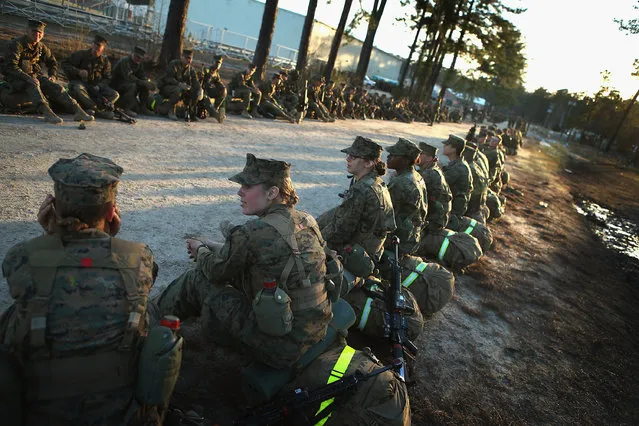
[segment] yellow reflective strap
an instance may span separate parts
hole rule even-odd
[[[327,384],[330,384],[341,379],[347,370],[350,363],[355,353],[355,349],[347,345],[345,346],[335,364],[327,380]],[[330,398],[330,399],[323,401],[315,415],[319,414],[327,407],[334,402],[334,398]],[[330,417],[332,413],[329,414],[317,422],[314,426],[322,426]]]
[[[422,262],[415,268],[417,272],[413,271],[402,283],[402,287],[403,286],[407,288],[415,281],[418,276],[418,272],[422,272],[426,269],[427,265],[427,263]]]
[[[444,256],[450,244],[449,237],[455,233],[452,231],[448,231],[448,233],[445,238],[439,251],[438,258],[441,261],[443,261]]]
[[[153,99],[150,110],[153,111],[155,107],[156,103],[156,99]]]
[[[360,331],[363,331],[367,323],[371,310],[372,298],[368,297],[366,300],[359,323],[357,327]],[[378,285],[373,285],[371,288],[373,291],[378,289]]]
[[[468,227],[464,232],[464,233],[469,234],[471,233],[475,226],[476,226],[477,222],[475,219],[471,219],[470,223]]]

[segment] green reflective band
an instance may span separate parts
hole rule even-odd
[[[153,111],[155,107],[156,101],[156,99],[153,99],[150,110],[152,110]]]
[[[449,246],[450,242],[449,237],[455,233],[452,231],[448,231],[448,233],[443,242],[438,255],[438,259],[443,262],[443,258]]]
[[[368,297],[366,301],[363,309],[360,321],[357,328],[361,331],[363,331],[365,327],[370,314],[372,301],[372,298]]]
[[[327,384],[330,384],[341,379],[346,372],[351,361],[355,353],[355,349],[349,346],[345,346],[334,366],[327,380]],[[319,409],[316,413],[316,416],[326,409],[331,404],[334,402],[334,398],[331,398],[322,402]],[[329,413],[328,415],[317,422],[314,426],[322,426],[330,417],[332,413]]]
[[[407,288],[415,281],[418,276],[418,272],[422,272],[426,269],[427,265],[427,263],[421,262],[415,269],[417,270],[412,272],[411,273],[402,283],[402,287],[403,286]]]
[[[468,227],[464,232],[464,233],[469,234],[471,233],[475,226],[476,226],[477,222],[475,219],[471,219],[470,223]]]

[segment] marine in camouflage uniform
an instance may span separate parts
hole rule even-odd
[[[505,161],[505,157],[501,149],[501,140],[499,136],[495,135],[489,135],[486,146],[484,146],[484,153],[487,159],[489,167],[489,186],[495,193],[499,194],[501,191],[502,182],[501,177],[503,170]]]
[[[270,118],[277,118],[279,117],[287,119],[290,123],[294,123],[297,121],[293,117],[287,114],[283,106],[279,104],[275,97],[275,94],[281,82],[281,74],[277,73],[274,73],[270,81],[263,82],[260,86],[260,90],[262,94],[262,97],[260,105],[260,110],[263,115]]]
[[[210,114],[214,117],[221,123],[225,120],[226,111],[223,107],[227,96],[227,88],[222,82],[220,74],[220,70],[224,59],[222,55],[216,55],[212,66],[204,69],[203,75],[202,86],[204,93],[204,97],[203,101]]]
[[[366,252],[371,258],[379,260],[383,252],[384,244],[388,235],[396,229],[396,225],[391,198],[388,189],[380,176],[385,173],[385,168],[380,158],[382,148],[370,139],[357,136],[352,145],[340,151],[347,154],[347,170],[353,174],[350,187],[344,194],[339,195],[344,199],[341,205],[324,213],[318,220],[322,234],[331,249],[335,250],[339,253],[343,253],[346,247],[353,244],[357,244],[363,247]]]
[[[198,101],[202,99],[203,95],[200,83],[197,77],[195,69],[192,66],[193,54],[192,50],[185,49],[182,54],[182,58],[173,60],[169,62],[165,76],[160,81],[158,85],[161,95],[168,99],[170,106],[170,110],[168,114],[169,119],[176,120],[175,108],[178,102],[182,101],[187,109],[191,120],[196,122],[195,112],[195,108]]]
[[[451,214],[449,218],[449,228],[454,229],[458,228],[458,219],[464,215],[468,207],[468,203],[473,189],[472,175],[469,166],[461,156],[466,144],[463,138],[450,134],[449,139],[443,142],[443,154],[449,158],[449,162],[442,170],[452,194],[451,210]]]
[[[391,178],[388,187],[392,202],[397,228],[393,233],[400,239],[399,250],[400,255],[409,255],[414,253],[419,247],[421,239],[422,228],[424,227],[428,211],[427,196],[427,190],[423,179],[415,169],[414,164],[421,151],[416,144],[406,139],[400,138],[396,144],[388,147],[387,167],[396,170],[398,174]]]
[[[478,158],[478,152],[476,143],[468,142],[462,155],[470,169],[472,177],[473,186],[465,216],[472,217],[484,225],[489,215],[486,205],[489,179],[487,172],[482,166],[482,160]],[[450,229],[459,230],[454,228]]]
[[[259,106],[261,101],[262,93],[255,85],[253,78],[256,69],[256,65],[252,63],[249,63],[244,71],[236,73],[231,80],[228,87],[231,99],[237,98],[241,98],[241,115],[246,118],[261,117],[258,111]]]
[[[119,93],[109,86],[111,75],[111,63],[108,57],[103,54],[108,41],[102,36],[96,35],[91,48],[74,52],[62,63],[62,67],[69,81],[69,93],[83,108],[91,111],[100,118],[114,119],[113,106],[119,97]]]
[[[23,410],[15,406],[12,414],[24,416],[22,425],[115,425],[128,424],[139,406],[135,399],[140,340],[146,333],[150,322],[158,322],[157,311],[147,304],[148,295],[158,271],[148,245],[114,238],[120,227],[120,218],[115,199],[122,168],[107,159],[84,153],[73,159],[61,159],[48,170],[55,183],[55,198],[49,195],[38,212],[38,218],[47,234],[16,245],[9,250],[1,267],[14,302],[0,317],[0,356],[4,347],[20,363],[24,391]],[[144,407],[137,414],[144,418],[149,414],[149,424],[162,424],[156,408]],[[3,417],[3,421],[12,424],[12,419]]]
[[[143,65],[143,60],[147,52],[142,47],[136,46],[131,54],[124,57],[119,60],[113,69],[110,86],[121,94],[116,104],[125,110],[126,115],[133,115],[129,112],[140,112],[146,115],[154,115],[147,107],[148,99],[155,86],[146,75]]]
[[[56,59],[47,46],[40,41],[44,35],[45,23],[38,21],[28,20],[27,35],[15,39],[10,42],[4,70],[5,77],[10,85],[12,93],[26,93],[32,104],[40,110],[45,116],[46,121],[55,124],[60,124],[64,121],[54,113],[50,107],[49,100],[63,107],[68,111],[74,111],[74,120],[78,121],[83,120],[88,121],[93,120],[65,90],[61,85],[55,83],[58,65]],[[44,75],[42,71],[43,63],[48,68],[48,76]]]
[[[419,147],[422,151],[419,157],[419,171],[423,178],[427,189],[428,199],[428,214],[426,219],[427,223],[424,229],[426,233],[430,232],[439,231],[447,226],[451,209],[452,194],[441,169],[437,161],[437,148],[424,142],[420,142]]]
[[[238,193],[243,201],[243,213],[259,216],[245,224],[225,230],[226,240],[223,245],[187,240],[190,253],[196,260],[196,268],[188,271],[171,283],[159,298],[161,312],[174,314],[182,318],[201,315],[204,334],[219,345],[232,346],[249,354],[256,360],[275,368],[292,367],[308,349],[324,337],[332,315],[325,284],[326,267],[323,241],[313,217],[292,207],[298,200],[290,180],[290,165],[282,161],[258,159],[249,153],[244,171],[228,179],[243,185]],[[263,295],[262,288],[274,281],[279,289],[283,289],[291,299],[292,327],[286,334],[262,331],[269,326],[279,327],[282,320],[276,316],[263,320],[258,319],[256,304]],[[256,197],[263,201],[258,207],[255,203]]]
[[[308,92],[309,102],[308,109],[309,113],[314,113],[317,119],[326,122],[335,122],[334,118],[331,117],[330,113],[327,109],[322,102],[322,91],[323,83],[321,79],[315,77],[309,84]]]

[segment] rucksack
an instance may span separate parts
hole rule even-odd
[[[423,239],[418,252],[419,256],[435,259],[444,266],[456,269],[462,269],[475,262],[484,254],[477,239],[470,235],[462,232],[456,232],[449,229],[444,229],[440,231],[429,232]]]
[[[452,298],[454,291],[455,278],[453,273],[436,263],[426,263],[421,258],[414,256],[404,256],[401,260],[400,264],[402,268],[402,285],[412,293],[416,300],[423,315],[430,316],[444,307]]]

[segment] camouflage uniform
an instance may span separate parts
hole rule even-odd
[[[347,244],[358,244],[362,246],[370,257],[376,259],[380,259],[386,238],[396,227],[392,203],[388,189],[375,170],[357,180],[353,178],[350,187],[345,193],[340,195],[344,200],[341,205],[324,213],[318,220],[323,237],[331,248],[340,252]],[[358,136],[350,147],[340,151],[351,155],[375,160],[379,159],[382,148],[371,140]]]
[[[117,239],[98,229],[64,231],[60,229],[54,234],[46,235],[18,244],[10,249],[3,262],[2,271],[15,302],[0,318],[0,343],[21,362],[26,406],[24,411],[26,425],[59,425],[80,424],[121,425],[133,416],[138,406],[135,399],[140,336],[146,334],[149,323],[159,318],[147,316],[147,298],[157,272],[151,251],[147,245]],[[122,169],[107,159],[84,154],[74,159],[61,159],[48,170],[55,183],[56,202],[68,205],[101,205],[115,200],[116,188]]]
[[[7,82],[11,85],[12,93],[26,93],[34,106],[40,108],[41,112],[48,113],[50,109],[48,99],[61,106],[69,112],[73,111],[84,114],[79,118],[89,120],[74,99],[69,96],[62,86],[50,80],[49,77],[56,77],[58,65],[56,59],[47,46],[41,42],[31,44],[26,35],[10,41],[4,71]],[[44,30],[44,24],[33,21],[29,21],[30,28],[38,27]],[[46,65],[48,72],[48,78],[42,74],[42,64]],[[37,79],[40,85],[35,85],[32,79]]]
[[[488,189],[488,182],[489,180],[487,172],[482,166],[482,160],[478,158],[477,146],[469,142],[464,151],[463,156],[469,166],[471,172],[473,185],[465,215],[473,218],[484,224],[488,216],[486,204]],[[455,228],[450,229],[459,230]]]
[[[443,229],[447,227],[451,206],[452,194],[441,169],[436,161],[435,161],[427,167],[420,166],[420,173],[424,180],[427,189],[428,199],[428,210],[426,230],[431,232]],[[437,151],[435,147],[422,142],[419,146],[422,151],[429,150],[432,157],[436,157]]]
[[[112,109],[113,104],[119,99],[119,93],[109,86],[111,75],[111,61],[104,55],[94,56],[91,49],[73,52],[68,59],[62,62],[62,67],[69,81],[69,92],[78,102],[83,108],[95,111],[99,109]],[[82,69],[88,72],[88,76],[85,81],[80,77],[79,73]]]
[[[209,104],[212,98],[214,101],[213,105],[209,105],[209,109],[214,112],[219,111],[227,95],[227,88],[222,82],[220,74],[220,70],[223,60],[222,56],[216,55],[214,59],[215,63],[213,66],[204,70],[202,85],[205,97],[209,98]]]
[[[400,254],[413,254],[420,246],[421,234],[427,215],[427,191],[424,181],[412,164],[408,169],[391,178],[388,187],[392,202],[397,228],[394,233],[400,240],[399,250]],[[405,156],[415,160],[421,151],[413,142],[400,138],[396,144],[387,148],[390,155],[397,156]]]
[[[204,246],[198,249],[196,268],[188,271],[170,284],[160,297],[159,305],[162,312],[171,312],[179,317],[202,316],[203,329],[207,337],[221,345],[231,345],[252,355],[254,359],[276,368],[290,367],[311,347],[325,336],[327,327],[332,317],[331,304],[327,297],[324,280],[326,271],[323,243],[314,219],[308,214],[280,204],[273,204],[257,219],[231,229],[221,250],[210,250]],[[277,279],[277,286],[284,289],[291,299],[293,318],[292,331],[282,336],[269,335],[261,330],[252,305],[267,280]],[[230,178],[234,182],[253,186],[272,178],[288,180],[289,164],[280,161],[256,159],[252,154],[248,154],[247,164],[243,172]],[[272,224],[272,220],[281,220],[293,230],[304,272],[297,267],[289,268],[288,279],[284,277],[289,262],[293,259],[291,246]]]
[[[309,112],[314,112],[317,119],[326,122],[330,122],[334,121],[329,112],[322,102],[321,98],[322,96],[322,86],[320,80],[315,80],[309,84],[308,92],[309,102],[308,106]]]
[[[248,75],[246,71],[242,71],[235,74],[231,80],[228,87],[231,98],[242,98],[242,112],[249,112],[249,105],[250,107],[250,114],[257,110],[261,100],[262,95],[260,91],[255,85],[253,78],[253,74]]]
[[[120,107],[129,110],[146,112],[146,107],[151,91],[155,90],[155,85],[148,79],[141,61],[137,64],[132,60],[132,55],[144,56],[147,51],[139,47],[135,47],[133,54],[126,56],[119,60],[113,69],[110,84],[112,88],[118,91],[120,97],[117,103]]]
[[[260,110],[263,115],[274,118],[282,117],[288,120],[292,123],[294,123],[295,119],[287,114],[283,106],[279,104],[275,98],[275,94],[278,87],[279,79],[279,74],[275,74],[272,80],[263,82],[260,86],[260,90],[262,94],[262,97],[260,105]]]
[[[449,219],[449,226],[454,230],[457,226],[457,217],[461,217],[465,214],[473,187],[472,175],[469,166],[461,156],[460,158],[450,161],[442,170],[452,194],[451,211],[451,215]],[[465,141],[460,138],[451,137],[443,144],[459,144],[465,147]]]
[[[489,186],[495,193],[499,194],[501,191],[502,182],[501,181],[501,176],[503,169],[505,158],[503,153],[499,147],[494,148],[486,147],[484,151],[486,157],[488,161],[489,169]]]
[[[169,62],[165,76],[160,80],[158,85],[160,92],[168,101],[173,111],[175,106],[180,100],[184,102],[186,108],[193,109],[202,96],[201,86],[194,69],[190,64],[185,64],[182,59],[176,59]],[[180,83],[186,83],[187,87],[185,88],[180,87]],[[188,55],[190,51],[185,50],[183,55]]]

